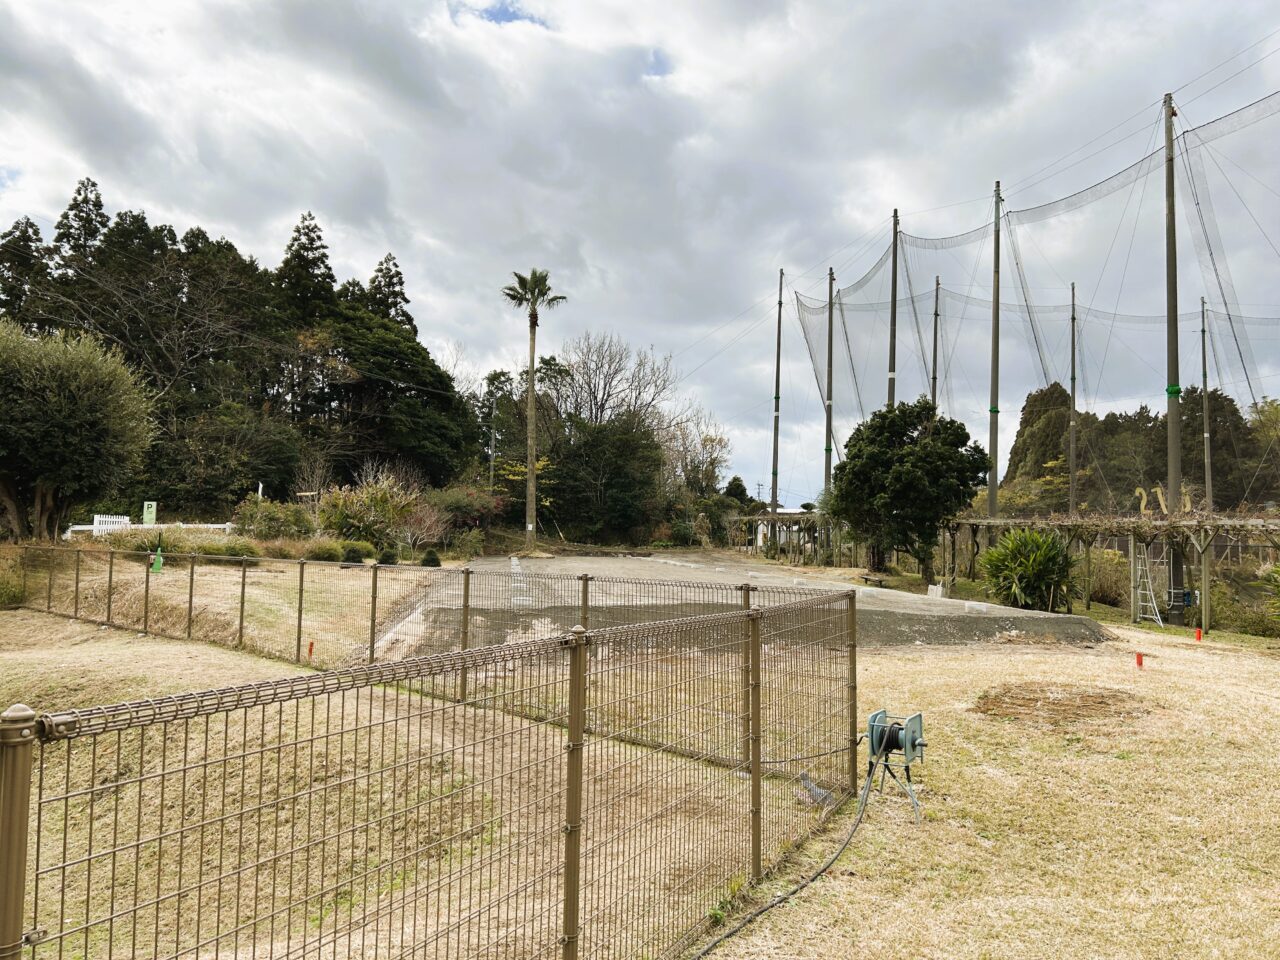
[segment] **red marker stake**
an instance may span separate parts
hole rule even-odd
[[[314,647],[314,641],[310,641],[308,645],[308,658],[311,659],[313,655]]]
[[[1142,652],[1135,652],[1136,661],[1136,665],[1138,669],[1143,669],[1143,656],[1144,656]]]
[[[1202,638],[1202,628],[1196,628],[1195,633],[1195,642],[1201,642]]]

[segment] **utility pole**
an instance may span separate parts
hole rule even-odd
[[[1069,422],[1069,455],[1068,459],[1069,477],[1069,514],[1074,515],[1077,509],[1077,327],[1075,282],[1071,282],[1070,343],[1070,368],[1071,406]]]
[[[1212,514],[1214,507],[1211,460],[1210,435],[1210,408],[1207,367],[1206,300],[1201,297],[1201,331],[1202,377],[1202,407],[1206,512]]]
[[[896,350],[897,328],[898,272],[899,224],[899,213],[895,207],[892,218],[891,279],[890,306],[890,326],[888,372],[887,404],[890,408],[895,404],[896,388]]]
[[[940,277],[935,276],[935,300],[933,314],[931,371],[931,401],[935,407],[936,413],[937,397],[938,346],[939,336],[939,313]]]
[[[998,424],[1000,313],[1000,235],[1001,201],[1000,182],[996,180],[994,195],[994,240],[991,344],[989,452],[990,459],[988,482],[988,517],[995,518],[998,514],[997,488],[998,484]]]
[[[771,517],[770,530],[770,537],[776,544],[777,534],[779,444],[780,422],[780,374],[784,270],[780,268],[779,274],[775,360],[775,387],[773,401],[773,423],[771,489],[770,510]]]
[[[829,267],[828,284],[828,328],[826,368],[825,428],[826,432],[823,493],[829,492],[832,473],[833,430],[832,413],[833,354],[834,326],[834,269]]]
[[[1182,490],[1181,447],[1181,433],[1177,277],[1175,217],[1175,199],[1174,108],[1171,92],[1164,96],[1166,251],[1167,363],[1167,503],[1171,518],[1180,511]],[[1169,538],[1169,622],[1175,625],[1184,624],[1182,550],[1176,537]]]

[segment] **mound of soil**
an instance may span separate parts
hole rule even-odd
[[[971,710],[989,716],[1059,726],[1098,721],[1117,721],[1142,715],[1148,712],[1140,697],[1123,690],[1091,685],[1042,683],[1008,683],[993,688],[980,695]]]

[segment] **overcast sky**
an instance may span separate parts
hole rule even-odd
[[[634,344],[674,354],[688,390],[727,427],[733,444],[732,470],[767,493],[776,274],[784,266],[796,290],[824,295],[827,265],[847,284],[879,256],[891,208],[904,210],[904,230],[932,236],[969,228],[987,216],[994,178],[1024,187],[1009,203],[1021,207],[1073,191],[1143,155],[1154,127],[1156,101],[1280,27],[1274,3],[787,2],[783,0],[440,2],[107,2],[0,2],[0,222],[31,214],[47,233],[81,176],[98,180],[110,211],[133,207],[182,231],[196,223],[274,266],[302,210],[314,210],[325,231],[337,275],[365,278],[388,249],[400,259],[423,341],[445,360],[455,344],[472,370],[519,364],[525,327],[497,296],[511,271],[543,266],[570,300],[541,325],[541,353],[585,330],[613,330]],[[788,305],[784,337],[782,501],[795,506],[821,486],[822,410],[794,312]],[[1280,55],[1231,75],[1280,47],[1278,34],[1178,93],[1199,124],[1280,88]],[[1280,299],[1272,280],[1280,263],[1258,238],[1235,271],[1242,298],[1262,311]],[[1053,283],[1093,272],[1116,227],[1102,222],[1072,233],[1074,257]],[[1129,291],[1160,291],[1158,232],[1130,273]],[[1247,163],[1249,177],[1280,198],[1280,163],[1269,149]],[[1009,372],[1005,450],[1031,373]],[[1041,168],[1135,114],[1137,118],[1035,181]],[[981,381],[986,347],[977,339],[958,344],[972,376]],[[958,287],[986,296],[990,278],[956,277]],[[961,411],[986,441],[981,411]],[[1142,216],[1160,216],[1156,191]],[[1199,297],[1198,278],[1182,296]]]

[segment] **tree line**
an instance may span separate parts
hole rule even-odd
[[[353,482],[371,464],[390,464],[437,488],[459,486],[497,492],[500,514],[516,524],[525,512],[523,449],[529,414],[520,402],[528,369],[492,371],[473,391],[463,390],[420,341],[399,264],[388,252],[365,280],[336,278],[320,224],[311,213],[302,214],[277,266],[267,266],[197,226],[181,234],[131,209],[109,215],[97,183],[84,179],[47,239],[33,219],[22,217],[0,235],[0,316],[8,355],[0,366],[6,421],[0,431],[0,512],[10,537],[49,536],[66,521],[91,512],[136,513],[142,500],[156,500],[169,518],[225,520],[251,492],[279,501]],[[679,401],[671,359],[635,351],[614,336],[587,335],[536,361],[535,424],[539,454],[538,522],[543,534],[603,542],[689,541],[723,532],[723,517],[743,504],[727,502],[720,486],[729,450],[722,431],[705,413]],[[81,397],[80,404],[53,402],[69,393]]]
[[[1166,415],[1142,405],[1137,410],[1099,415],[1086,411],[1077,412],[1077,509],[1109,513],[1162,512],[1161,497],[1170,509],[1182,509],[1168,503]],[[1280,496],[1280,401],[1265,398],[1244,413],[1231,396],[1212,388],[1208,397],[1213,506],[1216,511],[1254,509]],[[1022,409],[1018,431],[999,490],[1001,513],[1014,516],[1067,512],[1070,486],[1069,445],[1070,394],[1060,383],[1054,383],[1028,395]],[[1201,510],[1206,504],[1203,395],[1200,387],[1187,387],[1181,394],[1181,451],[1183,474],[1183,504]]]

